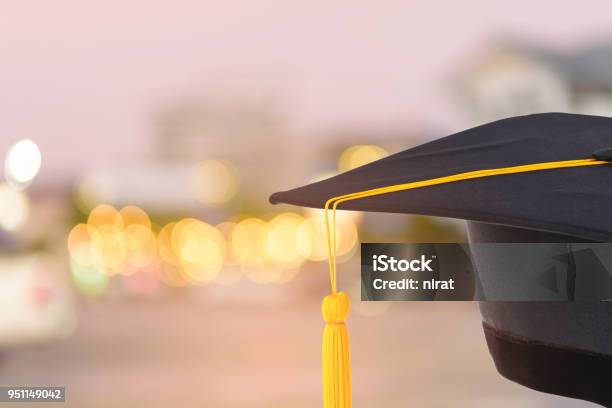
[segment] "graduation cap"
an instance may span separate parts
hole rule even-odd
[[[347,330],[344,323],[349,311],[348,296],[336,290],[335,209],[430,215],[468,220],[470,241],[479,242],[512,242],[520,238],[521,242],[573,242],[612,241],[612,166],[607,166],[612,159],[612,118],[558,113],[547,113],[504,119],[467,130],[406,150],[325,180],[272,195],[269,201],[325,209],[330,263],[331,294],[323,301],[323,315],[327,323],[323,338],[323,398],[325,407],[351,407],[350,360]],[[508,378],[536,389],[607,404],[612,404],[612,391],[605,384],[612,376],[612,331],[598,326],[599,319],[607,318],[608,309],[605,303],[554,303],[486,302],[481,305],[487,341],[499,371]],[[499,265],[490,260],[486,268],[494,271]]]

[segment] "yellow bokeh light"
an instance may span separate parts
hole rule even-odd
[[[347,254],[353,250],[356,246],[358,241],[358,232],[357,227],[353,220],[349,217],[340,217],[337,221],[337,255],[342,256]]]
[[[248,266],[258,266],[263,264],[267,260],[266,251],[266,243],[268,232],[268,226],[265,221],[255,218],[248,218],[239,222],[234,229],[231,238],[231,247],[232,253],[235,258],[241,265]]]
[[[94,256],[90,233],[87,224],[79,224],[73,227],[68,237],[67,244],[70,255],[73,261],[83,266],[89,266],[94,264]]]
[[[91,233],[92,245],[94,249],[94,254],[99,255],[99,264],[103,266],[105,271],[110,275],[120,273],[124,262],[127,256],[127,250],[125,236],[119,228],[113,225],[103,224],[96,228]],[[98,261],[96,258],[96,264]]]
[[[107,278],[118,274],[125,275],[125,282],[146,285],[147,290],[156,286],[151,273],[163,284],[173,287],[182,287],[192,284],[198,285],[213,282],[222,285],[236,284],[244,275],[255,282],[280,284],[290,281],[299,273],[301,266],[306,259],[323,258],[322,249],[314,246],[318,232],[313,232],[316,219],[308,220],[299,214],[287,213],[276,215],[268,222],[258,218],[247,218],[240,221],[238,216],[214,226],[190,217],[155,228],[145,211],[135,206],[124,207],[119,212],[111,205],[103,204],[97,206],[90,212],[87,223],[76,225],[69,234],[67,245],[75,273],[103,273]]]
[[[113,207],[107,204],[99,205],[91,211],[89,215],[87,224],[93,229],[97,228],[104,225],[111,226],[115,226],[119,228],[123,228],[123,223],[122,218],[118,211]]]
[[[68,247],[72,260],[82,266],[93,266],[110,275],[121,273],[127,275],[135,272],[149,265],[155,260],[157,253],[157,243],[155,235],[152,231],[149,217],[143,210],[133,206],[126,207],[119,211],[109,205],[99,205],[90,213],[87,224],[79,224],[72,229],[68,237]]]
[[[312,261],[322,261],[327,259],[328,255],[325,227],[324,223],[317,217],[311,217],[304,220],[300,225],[296,234],[296,247],[302,256]]]
[[[132,225],[140,225],[145,227],[151,230],[151,222],[149,217],[146,212],[138,207],[134,206],[126,206],[120,210],[116,219],[119,223],[125,227]]]
[[[143,247],[150,244],[150,241],[155,240],[154,235],[150,228],[143,225],[137,224],[132,224],[123,229],[123,233],[125,237],[127,249],[131,251],[139,251]]]
[[[176,223],[169,223],[162,228],[159,233],[157,237],[157,246],[159,257],[167,264],[176,266],[180,264],[180,263],[172,247],[172,233]]]
[[[266,240],[266,251],[270,260],[273,264],[282,268],[292,269],[299,267],[305,258],[298,249],[296,244],[298,240],[298,231],[303,220],[302,216],[292,213],[283,213],[272,219],[269,224],[269,231]]]
[[[354,223],[358,224],[363,220],[364,213],[360,211],[356,211],[342,210],[340,209],[336,211],[336,215],[337,221],[342,222],[343,219],[347,218],[351,219]],[[324,224],[325,220],[325,212],[323,209],[311,208],[305,208],[304,211],[306,218],[315,217],[319,217]],[[331,210],[329,210],[330,220],[331,222]]]
[[[340,157],[338,164],[338,171],[343,172],[359,167],[387,156],[388,154],[386,150],[378,146],[372,145],[355,145],[344,150]]]
[[[151,228],[151,222],[149,216],[141,209],[135,206],[128,206],[121,209],[117,215],[115,221],[116,224],[123,225],[123,231],[127,253],[127,263],[136,268],[142,268],[150,264],[153,260],[157,252],[157,244],[155,235]]]
[[[127,251],[127,263],[136,268],[142,268],[152,263],[157,255],[157,241],[154,233],[149,229],[140,225],[133,225],[128,227],[124,233]],[[141,229],[143,230],[140,232],[136,232]],[[146,240],[142,239],[146,236]]]
[[[170,286],[183,286],[188,282],[198,284],[206,283],[212,280],[219,274],[224,262],[226,244],[222,233],[214,227],[199,220],[188,218],[175,223],[168,224],[161,229],[157,237],[157,248],[159,256],[163,262],[160,273],[162,281]]]
[[[190,227],[198,223],[199,221],[193,218],[186,218],[177,222],[173,227],[171,232],[170,239],[171,247],[175,255],[180,256],[183,247],[184,247],[187,236],[185,233]]]
[[[328,259],[328,255],[327,238],[325,228],[325,220],[322,212],[313,214],[304,220],[300,225],[296,235],[296,247],[302,256],[312,261],[322,261]],[[352,252],[356,246],[358,239],[358,231],[354,215],[349,212],[338,212],[336,223],[336,250],[339,258]]]
[[[216,226],[217,230],[222,234],[224,238],[226,243],[226,247],[225,264],[231,266],[239,264],[233,251],[231,243],[234,230],[237,224],[231,221],[227,221],[221,223]]]
[[[196,199],[202,203],[207,204],[222,204],[227,202],[234,197],[237,192],[239,184],[239,174],[236,168],[230,163],[226,161],[216,160],[207,160],[197,165],[194,171],[194,191]]]
[[[225,254],[225,241],[221,233],[215,228],[208,224],[201,221],[197,221],[189,224],[183,229],[182,237],[178,239],[181,244],[180,252],[180,256],[184,272],[190,279],[199,284],[208,282],[214,279],[222,268]]]

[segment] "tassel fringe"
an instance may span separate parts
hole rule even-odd
[[[323,399],[325,408],[351,408],[352,404],[350,357],[350,348],[348,331],[344,322],[348,316],[350,308],[350,301],[345,292],[339,292],[333,295],[326,296],[322,305],[322,312],[326,325],[324,331],[322,344],[323,358]]]

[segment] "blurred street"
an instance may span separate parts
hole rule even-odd
[[[79,328],[71,338],[35,349],[9,352],[4,357],[0,377],[1,384],[66,386],[67,406],[81,408],[146,406],[150,408],[174,406],[189,407],[318,407],[320,395],[320,339],[322,324],[319,313],[319,302],[286,300],[278,304],[262,302],[223,304],[219,300],[190,297],[156,302],[128,301],[89,304],[81,310]],[[471,302],[439,303],[394,303],[384,316],[373,318],[351,315],[350,324],[353,352],[355,406],[360,407],[560,407],[587,407],[595,405],[533,392],[501,378],[496,372],[486,349],[476,304]]]

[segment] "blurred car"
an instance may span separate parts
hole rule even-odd
[[[60,279],[57,270],[48,270],[55,263],[39,254],[29,254],[25,255],[0,255],[0,351],[16,347],[20,347],[42,343],[65,337],[73,331],[76,321],[76,316],[68,285]]]

